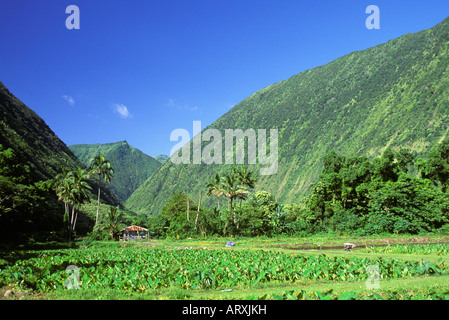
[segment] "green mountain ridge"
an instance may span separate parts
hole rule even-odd
[[[119,141],[121,142],[102,144],[80,144],[68,146],[70,149],[81,162],[88,166],[92,158],[100,154],[104,154],[106,159],[110,161],[114,171],[114,175],[109,187],[111,191],[115,193],[120,200],[124,201],[162,165],[159,161],[137,149],[131,146],[125,141]]]
[[[413,34],[408,34],[372,48],[351,53],[322,66],[302,72],[290,78],[260,90],[238,104],[209,127],[220,130],[224,136],[224,129],[279,129],[278,171],[273,176],[258,176],[257,188],[269,191],[282,203],[296,202],[309,191],[312,184],[317,181],[324,155],[333,150],[344,156],[366,155],[372,158],[379,156],[388,148],[395,150],[405,146],[419,156],[426,154],[431,146],[445,138],[448,134],[449,96],[449,18],[432,28]],[[206,182],[216,173],[229,171],[232,165],[175,165],[168,160],[144,183],[137,189],[125,203],[129,209],[139,212],[157,214],[170,196],[179,189],[186,192],[195,199],[206,192]],[[248,165],[258,175],[260,165]],[[215,204],[211,196],[206,203]]]

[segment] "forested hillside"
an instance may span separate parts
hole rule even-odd
[[[434,27],[414,34],[408,34],[373,48],[348,54],[326,65],[302,72],[284,81],[274,84],[255,93],[237,105],[210,126],[221,131],[224,136],[224,129],[279,129],[279,166],[276,174],[271,176],[258,176],[257,189],[271,192],[280,203],[291,203],[297,201],[309,192],[312,184],[318,181],[324,156],[333,150],[346,157],[367,155],[371,160],[381,155],[388,147],[395,152],[404,147],[419,156],[424,155],[435,145],[447,136],[449,107],[449,18]],[[230,165],[175,165],[167,161],[155,174],[136,190],[126,202],[127,207],[135,211],[158,214],[170,196],[178,190],[188,193],[193,199],[198,199],[200,192],[206,192],[206,182],[217,173],[230,171]],[[258,174],[259,165],[248,166]],[[209,197],[210,204],[215,200]]]
[[[81,164],[70,150],[54,133],[48,126],[43,119],[38,116],[35,112],[26,106],[19,100],[0,82],[0,143],[5,149],[12,148],[20,157],[21,163],[26,163],[30,166],[31,174],[36,181],[46,179],[53,177],[60,172],[61,167],[66,166],[72,169]]]
[[[129,145],[125,140],[120,142],[104,144],[81,144],[68,146],[71,150],[86,166],[90,165],[91,159],[100,154],[104,154],[106,159],[109,160],[114,170],[114,176],[109,187],[118,197],[123,202],[144,182],[148,179],[161,164],[158,160]]]
[[[66,168],[70,171],[86,168],[38,115],[18,99],[0,82],[0,239],[19,242],[34,236],[41,236],[46,238],[50,232],[58,232],[64,229],[64,205],[57,197],[51,186],[51,181]],[[106,204],[115,206],[120,205],[119,199],[102,184],[102,201]],[[80,214],[79,230],[90,223],[89,213],[94,213],[95,208],[90,212],[85,211]],[[98,184],[94,181],[89,181],[92,192],[89,196],[94,200]]]

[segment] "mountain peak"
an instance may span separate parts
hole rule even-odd
[[[72,151],[83,163],[88,164],[92,158],[99,154],[104,154],[105,158],[109,160],[114,170],[114,176],[111,183],[110,188],[118,197],[120,200],[125,201],[138,186],[142,183],[155,171],[160,167],[161,163],[155,159],[128,144],[126,140],[117,142],[104,144],[80,145],[73,145],[69,147]]]
[[[127,141],[126,140],[122,140],[122,141],[113,142],[105,143],[91,144],[94,145],[106,146],[117,145],[125,144],[129,145]]]

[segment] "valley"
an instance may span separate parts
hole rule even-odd
[[[307,69],[256,91],[231,107],[220,109],[221,114],[205,128],[200,120],[192,120],[192,129],[174,129],[162,144],[154,139],[164,120],[174,126],[206,113],[200,106],[172,98],[159,98],[157,104],[141,103],[159,91],[143,81],[133,102],[119,103],[119,93],[127,91],[106,86],[88,95],[83,87],[75,97],[64,94],[54,106],[41,116],[14,94],[14,84],[0,84],[0,300],[412,300],[448,300],[449,177],[449,17],[430,28],[394,38],[382,44],[349,53],[320,66]],[[77,143],[68,145],[47,125],[44,116],[69,127],[73,135],[96,143]],[[157,153],[151,156],[142,151],[161,145],[173,147],[171,156]],[[141,65],[126,68],[127,82]],[[110,102],[94,103],[106,92],[111,95]],[[189,91],[205,85],[208,80],[200,79]],[[171,80],[163,71],[159,82]],[[141,146],[124,137],[128,132]],[[84,128],[74,125],[83,116]],[[22,91],[24,102],[33,100]]]

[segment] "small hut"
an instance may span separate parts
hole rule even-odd
[[[123,240],[125,241],[141,239],[144,239],[148,237],[148,229],[141,227],[133,225],[125,228],[121,230],[121,231],[123,235]]]

